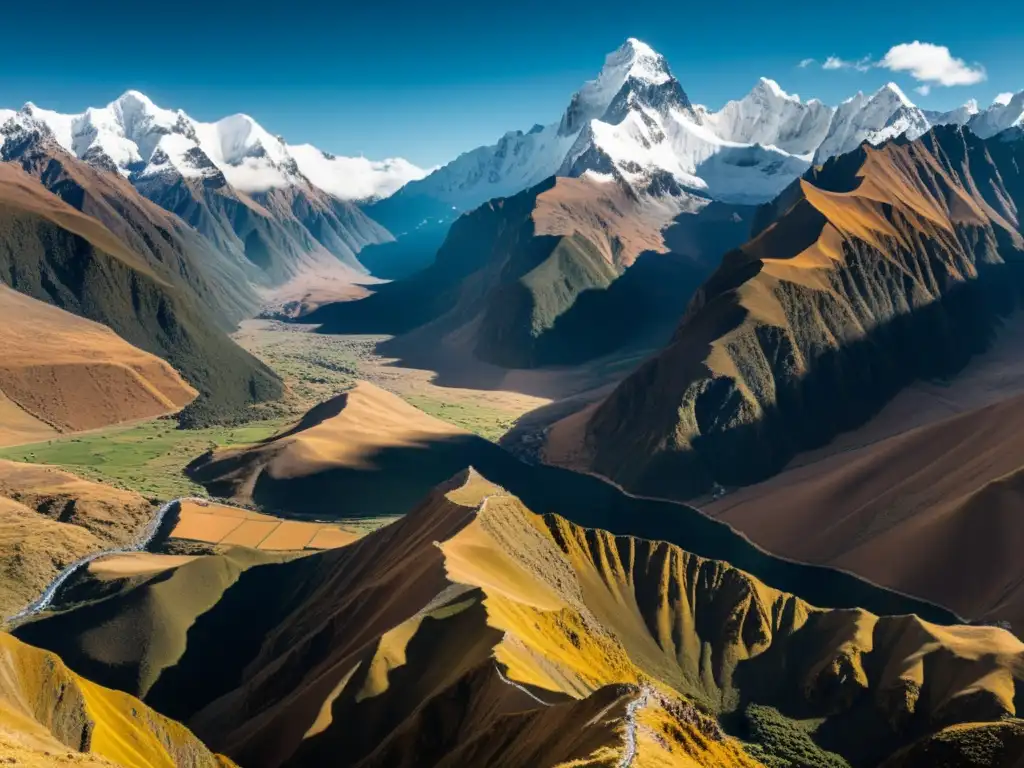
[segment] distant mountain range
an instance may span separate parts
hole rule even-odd
[[[870,96],[859,93],[836,108],[786,93],[776,82],[762,77],[749,94],[715,112],[691,103],[663,56],[633,37],[608,56],[601,72],[574,94],[559,121],[505,134],[496,144],[473,149],[421,179],[409,183],[395,195],[371,208],[396,235],[421,224],[423,211],[469,210],[493,198],[512,195],[553,175],[577,176],[588,172],[621,179],[639,191],[674,186],[729,202],[760,203],[773,197],[812,165],[856,148],[864,140],[875,144],[903,133],[914,139],[934,124],[965,124],[985,138],[1024,120],[1024,91],[981,112],[974,101],[948,113],[924,112],[892,82]],[[399,221],[400,208],[410,212],[410,220]]]
[[[81,159],[118,172],[134,180],[175,173],[185,178],[207,179],[219,172],[236,189],[249,194],[308,183],[342,200],[368,200],[390,195],[406,182],[423,176],[427,172],[399,157],[376,162],[364,158],[338,157],[309,145],[288,145],[283,137],[272,135],[248,115],[236,114],[211,123],[198,122],[182,111],[160,108],[141,92],[130,90],[104,107],[90,107],[80,114],[63,114],[27,103],[17,112],[0,109],[0,124],[17,115],[48,126],[60,145]]]

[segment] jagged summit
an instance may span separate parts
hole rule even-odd
[[[904,136],[912,140],[924,134],[931,125],[923,111],[914,104],[896,84],[889,82],[868,97],[860,91],[852,98],[841,103],[834,113],[827,134],[815,152],[814,163],[819,164],[830,158],[853,150],[866,141],[875,145],[898,136]]]
[[[622,46],[607,55],[604,65],[596,78],[584,84],[573,96],[561,120],[558,131],[559,136],[576,135],[591,120],[601,118],[631,80],[634,88],[648,86],[663,86],[674,81],[664,57],[646,44],[634,38],[629,38]]]
[[[209,124],[195,120],[182,111],[162,108],[141,91],[129,89],[104,107],[90,107],[80,114],[63,114],[26,103],[19,112],[47,128],[61,146],[73,155],[105,170],[112,170],[135,180],[170,175],[186,178],[210,178],[211,168],[235,188],[248,193],[311,184],[340,199],[363,199],[389,195],[408,180],[422,177],[425,171],[401,159],[376,164],[361,158],[344,158],[308,150],[308,144],[293,148],[268,131],[249,115],[235,114]],[[7,122],[13,114],[0,109],[0,122]]]
[[[717,112],[692,104],[662,55],[637,38],[630,38],[607,56],[599,73],[574,93],[557,123],[535,127],[527,134],[506,134],[496,144],[472,150],[403,190],[403,199],[432,198],[455,210],[469,210],[493,198],[511,196],[554,175],[615,179],[639,194],[693,194],[729,202],[758,203],[771,199],[814,163],[857,148],[865,140],[875,145],[901,135],[916,139],[933,125],[948,123],[982,125],[969,107],[947,113],[923,113],[894,82],[868,95],[860,93],[836,107],[786,92],[775,79],[761,77],[745,97],[729,102]],[[1024,110],[1011,106],[997,106],[1002,113],[985,131],[1011,127]]]
[[[794,94],[790,94],[783,90],[776,80],[761,76],[754,90],[759,90],[770,94],[775,97],[791,101],[800,101],[799,95]]]

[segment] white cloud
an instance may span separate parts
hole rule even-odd
[[[931,85],[925,84],[914,89],[917,93],[923,96],[928,96],[931,90]]]
[[[845,60],[836,56],[830,56],[822,63],[822,68],[826,70],[852,69],[862,72],[868,71],[872,64],[870,55],[857,60]]]
[[[805,58],[800,61],[798,65],[801,68],[807,68],[817,62],[814,58]]]
[[[953,57],[947,47],[918,41],[893,46],[877,65],[895,72],[908,72],[918,81],[946,86],[975,84],[985,79],[986,75],[984,68],[976,64],[970,67],[961,59]]]
[[[1004,106],[1008,105],[1012,99],[1014,95],[1012,92],[1005,92],[997,95],[993,101],[993,104],[998,104]]]

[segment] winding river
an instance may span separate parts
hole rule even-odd
[[[57,574],[37,599],[15,614],[7,618],[5,622],[8,628],[25,620],[47,609],[52,603],[61,586],[75,573],[95,560],[110,555],[145,551],[159,532],[165,517],[177,504],[186,501],[206,502],[208,500],[195,497],[182,497],[170,501],[162,505],[133,543],[120,547],[112,548],[91,553],[71,563]]]

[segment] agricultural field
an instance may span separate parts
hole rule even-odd
[[[56,466],[88,479],[110,483],[114,486],[133,490],[153,499],[164,500],[189,495],[205,497],[206,493],[202,487],[191,482],[181,471],[190,461],[213,447],[246,444],[261,440],[279,431],[288,419],[258,422],[232,427],[216,427],[194,430],[181,430],[173,419],[165,418],[126,427],[115,427],[53,439],[46,442],[0,449],[0,458]]]

